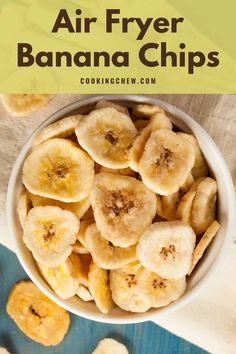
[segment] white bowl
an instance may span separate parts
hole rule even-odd
[[[216,267],[216,262],[220,260],[233,233],[235,212],[234,190],[230,174],[223,158],[220,152],[215,144],[208,134],[189,116],[178,109],[168,104],[157,99],[139,95],[108,95],[106,96],[96,96],[78,101],[63,108],[55,113],[41,124],[28,140],[21,151],[16,161],[12,171],[9,183],[7,197],[7,217],[10,233],[14,241],[15,249],[19,260],[26,272],[36,285],[50,298],[58,304],[74,314],[93,320],[110,323],[134,323],[157,319],[161,316],[174,311],[188,302],[197,294],[201,286],[208,281],[209,276]],[[145,313],[139,314],[129,313],[116,308],[109,314],[105,315],[100,313],[94,303],[86,303],[82,301],[77,297],[67,300],[60,299],[49,287],[42,277],[29,250],[26,247],[22,239],[22,230],[16,213],[17,201],[22,188],[22,166],[26,156],[31,148],[31,141],[34,135],[38,133],[43,127],[64,117],[77,113],[87,113],[93,108],[96,102],[104,97],[109,100],[131,107],[137,103],[143,103],[156,104],[162,107],[167,111],[174,115],[173,122],[177,127],[184,131],[193,133],[197,138],[203,153],[208,163],[212,174],[216,179],[218,183],[218,219],[221,224],[220,230],[194,272],[188,280],[187,290],[181,298],[167,306],[159,309],[152,309]]]

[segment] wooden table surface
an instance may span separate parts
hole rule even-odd
[[[69,331],[64,340],[61,344],[55,347],[45,347],[32,341],[24,335],[7,315],[5,310],[7,297],[11,288],[16,281],[28,278],[21,266],[15,255],[4,247],[0,245],[0,346],[4,346],[13,354],[90,354],[95,347],[98,341],[105,337],[112,337],[121,341],[126,344],[131,354],[202,354],[207,352],[175,336],[159,327],[151,322],[133,325],[117,325],[103,324],[83,319],[77,316],[71,315],[71,325]]]

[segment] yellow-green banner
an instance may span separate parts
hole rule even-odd
[[[188,0],[122,0],[118,1],[106,0],[1,0],[0,9],[0,92],[5,93],[144,93],[236,93],[236,67],[235,22],[236,4],[234,0],[221,1],[203,0],[194,1]]]

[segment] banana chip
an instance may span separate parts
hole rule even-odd
[[[137,259],[136,252],[136,246],[131,246],[126,248],[116,247],[108,241],[102,237],[97,228],[96,224],[92,224],[86,229],[85,238],[85,242],[92,256],[94,261],[102,268],[107,269],[116,269]]]
[[[191,227],[181,221],[173,221],[169,222],[158,222],[153,224],[146,229],[139,241],[137,248],[137,256],[143,266],[156,273],[160,276],[166,279],[175,279],[183,277],[188,273],[191,266],[192,258],[196,240],[196,235]]]
[[[90,207],[91,203],[90,204],[90,199],[91,198],[87,197],[78,202],[66,203],[61,201],[32,194],[32,193],[28,192],[29,197],[33,207],[40,206],[56,206],[61,208],[62,209],[72,211],[79,219],[83,217]]]
[[[217,183],[213,178],[207,177],[200,182],[197,188],[195,197],[193,201],[191,215],[191,224],[196,234],[200,234],[206,231],[206,230],[215,219],[216,209],[217,187]]]
[[[126,311],[139,313],[146,312],[151,306],[150,302],[145,300],[144,298],[140,296],[139,285],[139,277],[141,273],[141,264],[138,262],[134,262],[125,266],[110,272],[110,283],[112,294],[113,301],[121,308]]]
[[[129,167],[126,158],[126,150],[133,140],[137,132],[133,123],[129,116],[119,112],[113,108],[104,108],[102,109],[94,110],[84,118],[77,128],[76,133],[79,143],[89,154],[95,162],[105,167],[117,169]]]
[[[156,273],[150,271],[144,268],[139,275],[139,282],[138,289],[140,296],[144,299],[153,307],[157,308],[161,307],[166,306],[170,303],[176,300],[185,292],[186,286],[186,282],[185,277],[180,278],[176,279],[165,279],[161,277]]]
[[[46,346],[54,346],[59,344],[64,338],[68,330],[70,322],[70,318],[67,312],[49,299],[30,281],[21,281],[14,286],[9,296],[7,304],[7,313],[12,318],[23,333],[33,340]]]
[[[146,144],[141,158],[139,164],[139,172],[145,185],[152,190],[157,193],[164,196],[168,196],[178,191],[179,189],[184,183],[189,175],[194,164],[195,158],[194,148],[192,146],[188,141],[170,130],[166,129],[159,129],[152,133]]]
[[[96,349],[91,353],[93,354],[129,354],[127,348],[121,343],[113,339],[109,338],[104,338],[106,339],[101,340],[98,345]]]
[[[23,190],[19,198],[17,208],[17,212],[21,226],[24,228],[25,221],[29,211],[31,207],[32,206],[31,201],[27,192],[25,191],[27,190]]]
[[[123,106],[116,104],[116,103],[104,100],[99,100],[101,101],[98,101],[95,107],[95,109],[109,108],[113,108],[117,110],[117,111],[126,115],[129,116],[129,112],[127,108]]]
[[[194,182],[194,180],[191,174],[190,174],[184,184],[180,187],[179,191],[169,196],[163,196],[162,198],[162,202],[164,217],[169,221],[176,220],[177,218],[177,209],[181,200],[183,196],[189,189]]]
[[[3,105],[8,112],[15,116],[21,117],[30,115],[30,114],[44,106],[52,99],[54,95],[42,94],[2,94],[1,97]]]
[[[38,263],[38,266],[43,276],[47,282],[50,286],[60,298],[65,299],[71,298],[78,292],[79,286],[79,282],[84,281],[86,277],[79,254],[72,253],[66,260],[66,261],[56,267],[47,267],[43,265]]]
[[[181,132],[178,132],[177,134],[188,140],[192,145],[194,147],[195,153],[195,162],[191,172],[193,176],[195,180],[196,179],[203,176],[206,177],[207,177],[209,173],[207,165],[205,160],[203,156],[199,145],[196,138],[192,135]]]
[[[91,203],[94,211],[94,215],[98,230],[101,232],[101,235],[116,246],[123,247],[128,247],[136,244],[146,227],[150,225],[156,213],[156,197],[154,193],[144,186],[142,182],[130,177],[112,174],[102,173],[96,175],[93,188],[91,195]]]
[[[96,263],[92,262],[90,265],[88,278],[89,280],[89,290],[98,308],[102,313],[106,314],[110,312],[114,305],[113,301],[112,300],[111,293],[109,285],[109,278],[108,271],[99,267]]]
[[[215,220],[207,229],[201,238],[194,251],[193,255],[192,264],[190,269],[188,273],[188,275],[190,275],[200,259],[201,259],[206,249],[209,245],[212,240],[216,235],[220,227],[220,224]]]
[[[57,266],[64,261],[65,261],[72,251],[72,246],[76,240],[76,236],[79,230],[79,219],[70,211],[60,209],[59,207],[49,206],[42,207],[38,207],[32,208],[29,212],[24,225],[24,230],[23,239],[26,245],[32,252],[35,259],[40,263],[46,266],[53,267]]]
[[[74,133],[76,128],[79,123],[83,118],[83,116],[81,115],[75,115],[77,116],[72,116],[64,118],[43,128],[34,138],[32,142],[32,146],[34,147],[43,142],[53,138],[64,138],[70,136]]]
[[[78,290],[77,292],[77,296],[81,299],[86,302],[94,300],[93,299],[93,298],[90,292],[89,293],[89,289],[82,284],[79,284]]]

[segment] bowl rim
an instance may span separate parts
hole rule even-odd
[[[234,188],[230,173],[223,157],[219,149],[213,140],[209,135],[196,121],[183,111],[174,106],[155,97],[151,97],[146,95],[142,95],[113,94],[111,95],[95,95],[81,99],[67,105],[56,111],[48,117],[37,127],[26,141],[20,151],[12,169],[8,185],[6,200],[6,212],[8,229],[14,246],[14,250],[23,268],[32,281],[37,285],[39,289],[56,303],[70,312],[87,319],[105,323],[122,324],[127,324],[143,322],[150,320],[154,321],[175,311],[192,300],[192,299],[206,283],[217,267],[222,260],[227,250],[232,237],[235,225],[235,219],[236,209],[234,197]],[[201,133],[202,139],[208,141],[212,146],[218,159],[218,169],[220,170],[225,181],[226,193],[228,197],[228,221],[222,247],[208,269],[207,273],[203,277],[187,294],[184,298],[180,298],[177,302],[173,302],[166,307],[154,310],[153,313],[148,312],[142,313],[132,313],[128,316],[121,317],[117,317],[113,314],[101,314],[91,315],[86,313],[86,311],[73,308],[62,299],[61,299],[50,289],[45,287],[43,283],[39,282],[35,277],[22,254],[15,235],[13,227],[14,221],[12,214],[15,186],[17,182],[17,176],[22,163],[22,156],[30,150],[26,147],[35,135],[45,126],[59,119],[64,116],[68,115],[68,111],[73,111],[82,107],[94,104],[98,101],[103,99],[113,101],[129,101],[135,104],[140,104],[145,103],[154,105],[155,104],[159,105],[166,110],[176,116],[185,123],[195,128]]]

